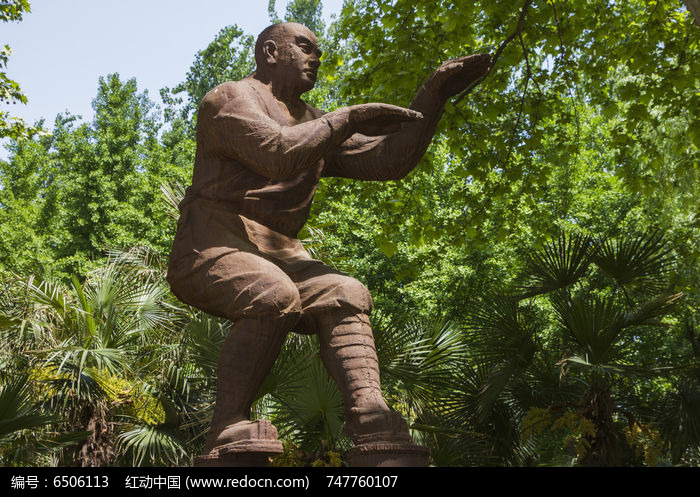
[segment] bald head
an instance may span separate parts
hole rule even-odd
[[[258,36],[255,47],[255,59],[258,70],[262,69],[268,65],[268,58],[265,52],[265,43],[268,41],[273,41],[278,49],[286,44],[286,40],[294,40],[298,34],[306,38],[316,46],[318,42],[314,33],[308,28],[302,24],[291,22],[284,22],[271,25],[264,29]]]
[[[255,73],[257,78],[273,85],[277,93],[284,93],[295,96],[290,97],[290,101],[296,100],[298,96],[314,87],[317,77],[317,73],[320,63],[321,51],[318,47],[318,41],[314,33],[306,27],[297,23],[280,23],[268,27],[260,34],[256,42],[255,55],[257,67]]]

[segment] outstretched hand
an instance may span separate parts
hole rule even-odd
[[[416,121],[424,118],[420,112],[388,104],[378,103],[368,103],[349,107],[350,115],[350,122],[353,127],[354,131],[369,136],[378,136],[396,132],[400,130],[402,123]]]
[[[446,100],[456,95],[468,87],[471,83],[487,74],[491,66],[491,56],[488,54],[476,54],[462,57],[447,61],[437,68],[424,84],[424,88],[428,91]]]

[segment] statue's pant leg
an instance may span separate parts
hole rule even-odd
[[[285,273],[274,264],[257,255],[241,251],[228,251],[213,258],[206,268],[200,268],[188,282],[188,286],[178,285],[177,292],[181,299],[211,314],[231,319],[234,323],[220,351],[217,370],[217,388],[215,409],[204,453],[224,443],[235,434],[236,428],[231,425],[249,420],[251,406],[256,394],[274,364],[288,333],[298,323],[301,313],[300,298],[295,285]]]
[[[367,288],[358,281],[323,265],[319,264],[291,276],[298,288],[302,304],[302,323],[319,337],[321,357],[325,366],[343,394],[346,419],[346,429],[354,438],[372,433],[384,432],[408,434],[408,430],[401,417],[391,411],[382,397],[378,361],[369,318],[372,306],[372,300]]]
[[[382,396],[380,382],[378,361],[368,314],[346,314],[347,310],[343,311],[335,311],[317,316],[316,320],[322,361],[338,385],[343,395],[346,414],[346,418],[350,419],[360,413],[383,411],[389,410]]]
[[[251,406],[259,389],[272,368],[284,342],[286,335],[294,324],[290,320],[271,317],[245,318],[239,319],[232,327],[220,351],[217,370],[217,386],[215,410],[212,420],[212,433],[234,423],[250,419]]]

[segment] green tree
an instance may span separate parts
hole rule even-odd
[[[632,448],[644,453],[647,464],[655,465],[662,456],[680,462],[679,454],[671,455],[669,431],[659,431],[667,416],[652,415],[647,407],[673,394],[673,383],[690,376],[697,365],[686,345],[669,331],[680,324],[672,315],[677,310],[680,294],[669,293],[668,276],[673,265],[670,244],[657,232],[649,232],[637,237],[592,239],[581,235],[564,236],[527,255],[524,270],[525,277],[506,298],[477,305],[469,320],[471,343],[475,346],[476,359],[488,368],[477,398],[476,418],[489,419],[492,407],[504,399],[517,408],[513,415],[513,425],[527,444],[534,434],[559,430],[566,434],[559,440],[561,457],[563,448],[570,447],[578,464],[594,466],[636,464]],[[693,449],[693,432],[683,441],[684,450]],[[539,463],[546,463],[541,453],[527,456]],[[693,416],[694,408],[684,404],[684,416]],[[511,450],[515,451],[521,442],[511,438]]]
[[[0,48],[0,102],[11,103],[27,103],[27,99],[17,82],[9,78],[4,70],[7,66],[11,50],[7,44]],[[41,131],[41,127],[33,127],[26,124],[21,118],[11,117],[10,113],[0,110],[0,138],[8,138],[17,139],[30,137]],[[31,12],[29,0],[10,0],[0,4],[0,21],[4,22],[21,21],[24,14]]]
[[[322,20],[322,10],[323,8],[321,0],[292,0],[286,5],[284,21],[289,22],[296,22],[304,25],[310,29],[318,36],[322,36],[325,32],[325,24]],[[270,0],[268,4],[268,10],[271,23],[281,22],[276,13],[275,6],[276,0]]]
[[[564,172],[587,150],[600,145],[616,152],[606,170],[621,179],[632,193],[641,191],[637,185],[654,177],[654,170],[693,176],[698,153],[691,134],[668,141],[659,135],[659,120],[674,116],[682,122],[678,129],[693,129],[698,101],[691,89],[696,86],[697,62],[688,56],[698,50],[698,34],[687,13],[670,2],[628,2],[624,6],[575,2],[523,2],[522,9],[514,9],[511,3],[488,2],[473,4],[446,2],[359,1],[348,3],[334,33],[335,43],[347,47],[343,62],[326,68],[336,72],[341,99],[346,103],[381,100],[406,106],[420,83],[437,64],[448,58],[476,51],[488,51],[498,56],[492,72],[470,93],[448,105],[440,127],[454,174],[452,181],[463,186],[453,198],[465,211],[453,229],[475,232],[468,240],[502,238],[521,229],[523,218],[532,218],[534,207],[551,201],[547,182],[554,168]],[[619,124],[599,145],[584,141],[581,132],[586,112],[592,112]],[[397,204],[419,206],[422,199],[407,188],[395,199]],[[360,195],[367,199],[380,195],[385,186],[365,184]],[[398,216],[383,228],[389,238],[401,238]],[[543,226],[552,216],[544,208],[537,217]],[[661,143],[678,143],[678,154],[672,153]],[[428,158],[421,167],[441,169]],[[639,153],[632,143],[645,144],[644,153]],[[431,224],[416,222],[415,232]],[[648,131],[658,135],[658,139],[649,139]],[[655,40],[669,40],[661,47]],[[644,192],[655,190],[651,183]]]
[[[161,183],[184,182],[189,175],[195,146],[187,139],[184,127],[176,123],[160,135],[161,123],[152,112],[153,105],[144,94],[139,94],[135,80],[123,82],[116,74],[100,79],[98,93],[93,103],[95,115],[91,123],[80,123],[75,116],[57,116],[52,136],[14,142],[10,147],[11,155],[8,163],[0,163],[1,203],[0,218],[4,219],[1,229],[8,235],[0,244],[0,260],[5,269],[25,273],[28,269],[36,274],[53,273],[66,278],[72,273],[84,275],[104,253],[104,249],[145,244],[165,252],[169,251],[174,224],[161,201]]]

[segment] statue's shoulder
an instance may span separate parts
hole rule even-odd
[[[208,92],[203,99],[201,105],[203,107],[207,107],[220,108],[233,99],[247,98],[255,98],[255,92],[249,83],[244,80],[235,81],[228,81],[220,84]]]

